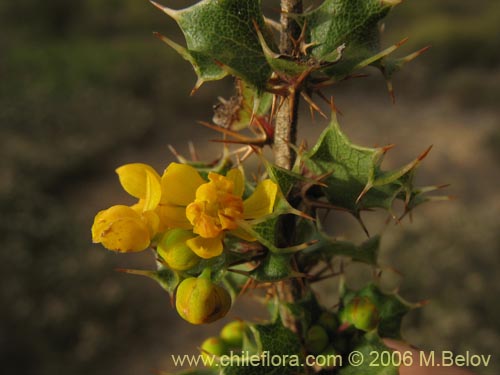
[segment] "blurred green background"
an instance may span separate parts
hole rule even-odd
[[[121,164],[136,161],[149,163],[161,170],[172,158],[166,146],[172,144],[185,153],[189,139],[199,145],[202,156],[213,159],[216,148],[205,143],[215,135],[195,124],[197,120],[209,120],[217,95],[231,94],[231,80],[206,85],[192,99],[187,96],[196,79],[191,69],[180,57],[150,35],[153,30],[183,41],[175,24],[143,0],[45,0],[0,1],[0,340],[0,361],[4,374],[149,374],[156,370],[171,369],[170,353],[194,353],[202,338],[221,326],[192,329],[175,314],[165,293],[151,281],[114,272],[115,267],[149,267],[153,262],[149,253],[117,256],[90,243],[90,227],[96,211],[128,200],[112,171]],[[419,183],[452,183],[447,192],[456,198],[451,202],[425,206],[415,212],[412,223],[384,227],[383,263],[405,275],[398,281],[402,294],[409,300],[429,299],[431,303],[405,320],[405,338],[426,349],[493,354],[493,364],[476,372],[482,374],[499,374],[500,336],[500,232],[499,228],[500,88],[500,3],[486,0],[414,0],[397,7],[387,21],[384,44],[389,45],[409,35],[406,53],[430,44],[432,48],[395,78],[397,105],[391,105],[381,77],[373,72],[369,78],[343,83],[332,91],[343,114],[340,123],[353,140],[367,145],[398,144],[387,160],[388,166],[404,163],[433,143],[435,148],[420,169]],[[354,241],[363,239],[348,219],[337,222],[336,233]],[[306,125],[300,136],[312,139],[322,124]],[[249,310],[249,301],[239,301],[231,318]],[[379,217],[367,218],[374,231],[382,229]],[[169,1],[175,9],[191,2]],[[266,1],[271,15],[274,5]],[[324,300],[329,302],[326,284]]]

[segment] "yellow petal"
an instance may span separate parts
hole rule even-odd
[[[118,205],[100,212],[96,216],[92,230],[93,242],[102,244],[105,248],[113,251],[124,252],[132,252],[141,251],[147,248],[150,244],[151,234],[147,224],[142,220],[140,215],[130,207]]]
[[[186,243],[193,252],[200,257],[205,259],[209,259],[220,255],[223,250],[222,235],[214,238],[204,238],[200,236],[192,239],[187,240]]]
[[[186,216],[186,208],[184,207],[174,206],[166,204],[160,204],[157,209],[161,223],[170,228],[192,229],[192,225],[189,221]]]
[[[154,174],[150,171],[146,169],[146,193],[144,205],[143,210],[146,211],[151,211],[155,209],[158,205],[160,203],[162,191],[161,186],[160,179],[156,171]]]
[[[125,252],[136,252],[144,250],[148,248],[150,243],[150,231],[146,224],[140,220],[128,218],[122,218],[124,219],[119,219],[111,224],[107,231],[103,232],[100,241],[104,247],[112,251]]]
[[[188,165],[175,163],[171,163],[165,171],[161,179],[162,195],[162,203],[170,203],[174,205],[186,206],[195,200],[196,192],[197,188],[206,182],[199,174],[196,169]]]
[[[142,213],[142,218],[143,222],[145,222],[150,232],[150,238],[154,237],[158,232],[159,234],[161,228],[161,224],[159,216],[155,211],[146,211]]]
[[[93,225],[91,230],[92,232],[92,238],[94,243],[100,242],[102,233],[106,231],[110,227],[113,222],[117,220],[125,217],[129,217],[137,219],[140,219],[140,215],[136,211],[129,207],[124,205],[116,205],[104,210],[100,211],[95,217]]]
[[[233,194],[240,197],[243,195],[245,188],[245,182],[243,174],[241,170],[237,168],[233,168],[235,169],[231,169],[227,174],[226,177],[232,181],[233,181],[234,187]]]
[[[257,185],[256,189],[250,197],[243,202],[244,209],[243,214],[245,219],[253,219],[261,217],[270,214],[273,210],[276,197],[278,190],[278,186],[273,181],[266,179]]]
[[[148,194],[148,174],[150,179],[160,181],[160,177],[156,171],[151,166],[140,163],[133,163],[124,165],[116,169],[116,173],[118,174],[120,182],[124,190],[132,196],[140,199],[142,198],[146,198]]]

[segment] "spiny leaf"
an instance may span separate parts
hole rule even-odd
[[[419,163],[429,152],[430,148],[417,158],[411,162],[398,169],[390,171],[382,171],[381,166],[384,155],[392,147],[374,148],[368,148],[354,145],[341,131],[334,113],[330,124],[320,137],[317,143],[305,156],[304,161],[311,172],[317,175],[328,175],[323,181],[327,186],[322,191],[333,208],[345,209],[358,218],[360,211],[375,208],[383,208],[390,211],[395,198],[405,201],[405,212],[416,206],[419,191],[413,188],[413,178],[414,172]]]
[[[180,10],[175,10],[157,5],[161,9],[178,23],[186,39],[187,49],[182,53],[183,57],[191,62],[198,76],[198,86],[205,81],[219,79],[223,76],[222,72],[230,73],[242,79],[260,90],[264,88],[267,80],[271,74],[271,70],[267,63],[261,48],[254,25],[254,21],[262,31],[265,27],[260,0],[203,0],[190,7]]]
[[[266,169],[270,177],[279,187],[284,196],[287,196],[295,185],[295,187],[308,181],[304,176],[293,171],[288,170],[280,167],[272,163],[267,162],[263,159],[265,164]]]
[[[257,268],[250,272],[250,276],[258,282],[274,282],[287,279],[294,277],[297,277],[298,273],[293,268],[291,264],[291,254],[276,254],[269,252],[264,260],[259,265]]]
[[[373,352],[378,352],[391,351],[382,341],[380,337],[374,332],[370,332],[365,335],[357,345],[353,348],[352,352],[355,351],[360,352],[364,361],[358,366],[348,365],[340,369],[339,374],[342,375],[357,375],[361,374],[366,375],[398,375],[399,371],[397,367],[392,364],[385,366],[381,365],[377,366],[370,365],[373,358]]]
[[[188,49],[174,42],[165,36],[158,33],[153,34],[172,48],[182,56],[187,61],[191,63],[198,77],[198,81],[192,91],[194,93],[204,82],[209,81],[219,80],[227,76],[227,72],[223,70],[221,66],[214,63],[214,60],[210,56],[200,52],[188,50]]]
[[[378,23],[386,16],[390,9],[401,1],[387,0],[325,0],[319,7],[301,17],[306,28],[307,42],[313,44],[312,55],[320,60],[331,54],[336,48],[345,43],[346,47],[344,54],[343,64],[352,66],[377,52],[379,48],[379,34]]]
[[[300,369],[299,364],[302,363],[301,347],[298,336],[288,329],[278,320],[276,323],[259,325],[259,324],[250,325],[252,338],[247,337],[244,341],[243,351],[255,354],[260,354],[267,353],[267,355],[282,356],[284,362],[279,366],[273,366],[270,361],[266,361],[265,355],[254,365],[241,365],[245,362],[240,362],[238,366],[232,366],[223,368],[221,372],[225,375],[282,375],[280,374],[290,375],[300,373]]]
[[[312,266],[321,261],[327,262],[335,256],[344,256],[349,257],[354,261],[375,265],[377,264],[380,245],[380,236],[374,236],[359,245],[346,241],[341,241],[328,237],[325,233],[318,232],[319,241],[315,244],[311,246],[300,254],[301,263],[307,264],[308,266]]]

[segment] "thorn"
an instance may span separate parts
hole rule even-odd
[[[261,32],[259,26],[255,20],[252,20],[252,22],[256,31],[259,42],[265,55],[275,59],[279,58],[280,55],[276,53],[270,49]]]
[[[175,20],[176,20],[180,17],[179,16],[180,11],[174,10],[170,8],[164,6],[152,0],[149,0],[151,4],[169,16]]]
[[[388,91],[390,97],[393,105],[396,104],[396,99],[394,90],[392,82],[390,79],[387,79],[386,82],[386,84]]]
[[[358,222],[361,226],[364,232],[367,236],[369,238],[371,238],[370,234],[362,219],[359,214],[358,212],[355,216]]]
[[[419,50],[404,57],[400,60],[403,64],[407,63],[413,60],[419,56],[424,53],[432,47],[429,45],[425,47],[424,47]]]
[[[200,78],[198,78],[198,79],[195,84],[195,85],[191,91],[189,95],[192,96],[195,94],[204,83],[204,80]]]
[[[395,144],[390,144],[385,146],[384,145],[381,149],[381,152],[384,154],[388,151],[394,148],[395,146]]]
[[[404,1],[402,0],[381,0],[382,5],[383,4],[386,4],[391,6],[395,6],[402,3]]]
[[[281,24],[278,22],[272,19],[265,17],[264,18],[264,22],[269,26],[279,32],[281,32],[282,28]]]
[[[311,109],[317,111],[320,115],[326,119],[327,119],[327,117],[321,110],[319,106],[315,103],[314,102],[310,96],[303,91],[301,91],[301,95],[304,99],[309,105]],[[313,115],[314,112],[311,111]],[[311,117],[315,118],[314,117],[314,116]]]
[[[179,153],[177,151],[173,146],[169,144],[168,146],[167,146],[172,154],[176,157],[179,162],[183,164],[187,164],[188,162],[189,161],[185,158]]]
[[[191,141],[188,142],[188,147],[192,162],[193,161],[199,161],[199,157],[193,142]]]
[[[418,162],[422,161],[429,153],[431,150],[433,146],[434,145],[430,145],[417,159]]]

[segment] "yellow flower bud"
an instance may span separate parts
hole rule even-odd
[[[180,316],[185,320],[193,324],[204,324],[213,322],[225,316],[231,307],[231,298],[228,292],[223,288],[215,284],[211,281],[209,276],[203,274],[197,278],[188,278],[182,281],[178,287],[176,295],[176,309]]]
[[[220,333],[220,337],[225,343],[231,347],[241,347],[243,343],[243,338],[246,327],[246,324],[242,321],[234,321],[225,325],[222,329]]]
[[[341,320],[344,322],[348,322],[358,329],[365,331],[371,331],[377,327],[379,320],[379,313],[377,307],[366,297],[355,297],[347,304],[341,314]]]
[[[157,252],[170,268],[174,270],[182,271],[191,269],[199,263],[200,259],[189,247],[186,243],[186,241],[195,237],[190,231],[179,229],[172,229],[165,233],[159,242],[157,248]]]

